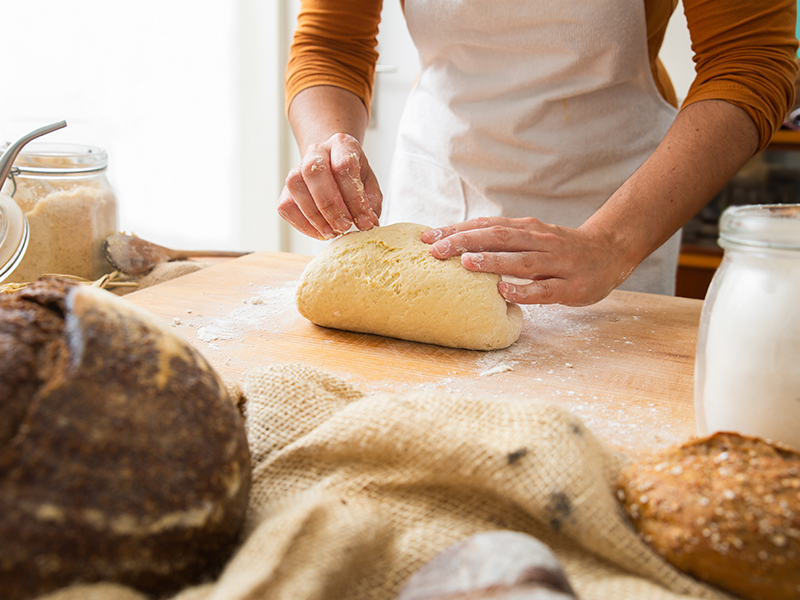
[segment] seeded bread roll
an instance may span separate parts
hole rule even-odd
[[[249,489],[249,454],[242,420],[215,372],[197,352],[149,314],[110,293],[86,286],[44,280],[14,293],[0,294],[0,538],[0,589],[4,600],[24,600],[73,582],[116,581],[159,596],[204,576],[212,576],[228,557],[242,523]]]
[[[679,569],[728,591],[753,600],[795,600],[800,597],[800,451],[756,438],[721,432],[686,444],[632,464],[621,475],[618,482],[618,494],[629,516],[646,541],[668,561]]]

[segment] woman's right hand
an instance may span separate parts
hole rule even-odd
[[[324,142],[308,146],[300,164],[290,171],[279,200],[278,213],[297,230],[309,236],[320,239],[330,239],[351,229],[353,225],[362,232],[379,225],[382,200],[382,194],[377,180],[357,139],[349,134],[337,133]]]

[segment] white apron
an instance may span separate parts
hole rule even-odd
[[[643,0],[405,0],[405,12],[409,30],[420,54],[421,70],[402,115],[382,221],[388,223],[410,221],[438,227],[481,216],[534,217],[542,221],[570,227],[580,227],[652,153],[677,113],[660,95],[653,80],[648,60]],[[678,233],[638,267],[621,289],[673,295],[679,243]]]

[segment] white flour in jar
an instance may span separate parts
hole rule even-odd
[[[725,265],[709,316],[704,355],[699,354],[702,383],[702,405],[698,410],[698,423],[701,434],[722,430],[760,436],[800,447],[800,261],[787,255],[765,258],[756,256],[738,256],[730,267]]]
[[[34,280],[44,274],[66,274],[94,280],[113,270],[103,255],[103,243],[107,237],[115,232],[117,227],[116,199],[111,188],[105,181],[92,178],[52,179],[31,179],[17,176],[14,199],[26,214],[30,227],[30,245],[21,263],[6,281],[20,283]]]

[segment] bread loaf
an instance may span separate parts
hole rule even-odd
[[[618,482],[618,494],[634,525],[653,548],[677,568],[728,591],[753,600],[787,600],[800,598],[800,452],[756,438],[730,433],[717,433],[631,464],[622,472]]]
[[[215,372],[191,346],[150,315],[118,297],[95,288],[52,280],[37,282],[20,291],[0,295],[0,559],[0,589],[5,600],[26,599],[73,582],[114,581],[160,595],[217,570],[230,554],[243,519],[249,488],[249,456],[242,420]]]
[[[541,600],[574,600],[575,595],[557,559],[546,545],[529,535],[513,531],[491,531],[477,534],[450,546],[423,566],[409,578],[396,600],[521,600],[525,598]]]

